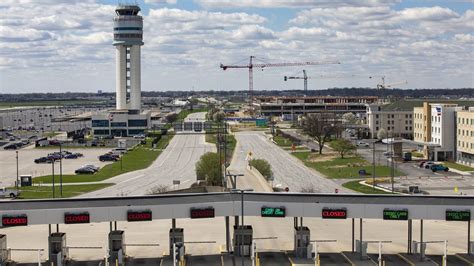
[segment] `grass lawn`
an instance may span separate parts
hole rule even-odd
[[[146,168],[158,157],[162,150],[153,150],[142,146],[138,146],[133,150],[126,153],[121,160],[105,166],[95,174],[65,175],[63,175],[63,183],[88,182],[92,182],[101,181],[121,174]],[[169,143],[173,135],[166,135],[158,142],[157,149],[164,147]],[[41,182],[46,183],[52,183],[52,175],[33,178],[33,182],[37,183]],[[59,182],[59,176],[55,174],[55,182]]]
[[[353,180],[355,181],[350,181],[343,184],[342,186],[351,190],[365,194],[391,194],[390,192],[386,192],[378,189],[375,189],[375,190],[371,187],[360,184],[358,183],[362,180]]]
[[[474,168],[467,166],[451,162],[443,162],[441,163],[450,168],[452,168],[461,171],[474,171]]]
[[[278,146],[285,147],[291,147],[293,143],[293,141],[289,139],[282,136],[274,136],[273,139],[276,143]]]
[[[329,160],[318,162],[312,162],[307,160],[312,152],[293,152],[292,155],[303,161],[305,165],[314,169],[323,174],[329,178],[353,178],[370,177],[372,173],[372,165],[359,156],[345,157],[343,160],[339,157]],[[384,166],[375,166],[375,175],[378,177],[386,176],[390,176],[390,167]],[[366,169],[366,176],[360,176],[358,172],[362,169]],[[396,170],[395,172],[395,176],[405,175],[404,173]],[[357,164],[361,166],[355,166],[354,164]]]
[[[107,187],[114,184],[108,183],[103,184],[74,185],[63,186],[63,198],[73,197],[82,194],[89,192]],[[20,199],[34,199],[53,198],[52,187],[45,187],[47,186],[40,187],[34,186],[32,187],[27,187],[21,188],[21,192]],[[58,198],[60,197],[60,190],[59,186],[55,186],[55,197]]]

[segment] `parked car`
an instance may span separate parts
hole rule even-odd
[[[99,167],[92,165],[85,165],[82,167],[88,167],[92,169],[96,172],[100,169]]]
[[[434,164],[436,165],[432,165],[430,169],[434,172],[440,171],[444,171],[445,172],[449,171],[449,168],[441,164]]]
[[[41,157],[34,160],[34,162],[38,164],[41,163],[50,163],[54,160],[52,158],[48,157]]]
[[[369,147],[370,146],[369,143],[361,141],[359,141],[358,143],[357,141],[357,146],[362,147]]]
[[[436,163],[431,161],[427,161],[429,162],[424,162],[426,163],[422,166],[426,169],[430,169],[432,167],[430,166],[436,165]]]
[[[15,150],[21,147],[19,146],[15,143],[13,143],[11,144],[5,145],[4,148],[6,150]]]
[[[99,155],[99,160],[103,162],[106,161],[117,161],[118,159],[118,158],[109,154],[105,154],[100,156]]]
[[[68,155],[64,156],[64,159],[77,159],[79,156],[76,154],[66,154]]]
[[[92,168],[84,166],[76,170],[75,171],[76,174],[94,174],[96,171]]]
[[[15,198],[19,196],[20,195],[20,191],[15,189],[10,189],[3,187],[4,188],[0,188],[0,197],[2,197],[7,198],[5,197]]]
[[[385,152],[382,154],[386,157],[390,157],[389,158],[394,156],[394,155],[393,151],[387,151],[389,152]]]

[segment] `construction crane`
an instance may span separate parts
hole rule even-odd
[[[255,56],[250,56],[249,64],[247,65],[228,65],[220,64],[220,69],[221,67],[224,71],[230,68],[248,68],[249,72],[249,94],[250,102],[254,101],[253,100],[253,68],[261,68],[262,70],[267,67],[277,67],[296,66],[313,65],[336,64],[340,64],[340,62],[336,61],[331,61],[309,62],[297,62],[275,63],[262,63],[254,64],[252,60],[256,58]]]
[[[377,85],[377,89],[381,90],[382,94],[382,101],[384,102],[386,101],[385,97],[385,93],[384,90],[388,88],[394,88],[394,86],[403,84],[407,84],[407,81],[401,81],[388,84],[385,83],[385,76],[381,76],[381,83],[378,83]],[[374,77],[370,77],[368,78],[372,78]]]
[[[304,92],[306,93],[308,89],[307,88],[307,81],[308,79],[323,78],[338,78],[351,77],[355,77],[355,75],[351,75],[347,76],[344,75],[340,76],[331,76],[321,75],[314,77],[307,76],[306,70],[303,69],[303,76],[284,76],[284,81],[286,81],[289,79],[303,79],[304,81]]]
[[[392,88],[397,85],[406,84],[407,84],[407,81],[401,81],[388,84],[385,84],[385,76],[381,76],[382,83],[377,84],[377,89],[383,89]],[[373,77],[368,77],[371,78]]]

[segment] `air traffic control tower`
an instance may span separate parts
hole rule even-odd
[[[114,39],[113,44],[116,50],[116,110],[128,110],[131,112],[139,113],[141,108],[141,55],[140,51],[143,44],[143,19],[139,14],[140,8],[135,5],[119,5],[115,11],[117,16],[114,19]]]
[[[115,47],[116,59],[116,110],[110,110],[106,113],[97,114],[92,116],[92,128],[94,136],[108,136],[127,137],[142,134],[148,129],[151,123],[149,110],[142,112],[141,107],[141,46],[144,44],[143,39],[143,18],[139,15],[140,7],[136,5],[118,5],[115,11],[116,15],[113,20],[114,24],[113,32],[114,32],[113,46]]]

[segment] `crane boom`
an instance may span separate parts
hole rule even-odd
[[[220,68],[224,70],[231,69],[248,68],[249,70],[249,94],[250,100],[252,103],[253,97],[252,95],[253,91],[253,68],[257,68],[276,67],[298,66],[311,65],[315,65],[336,64],[340,64],[340,62],[338,61],[323,61],[315,62],[317,61],[298,62],[294,62],[272,63],[268,63],[262,64],[264,63],[253,64],[253,60],[256,56],[250,56],[249,64],[247,65],[228,65],[220,64]]]

